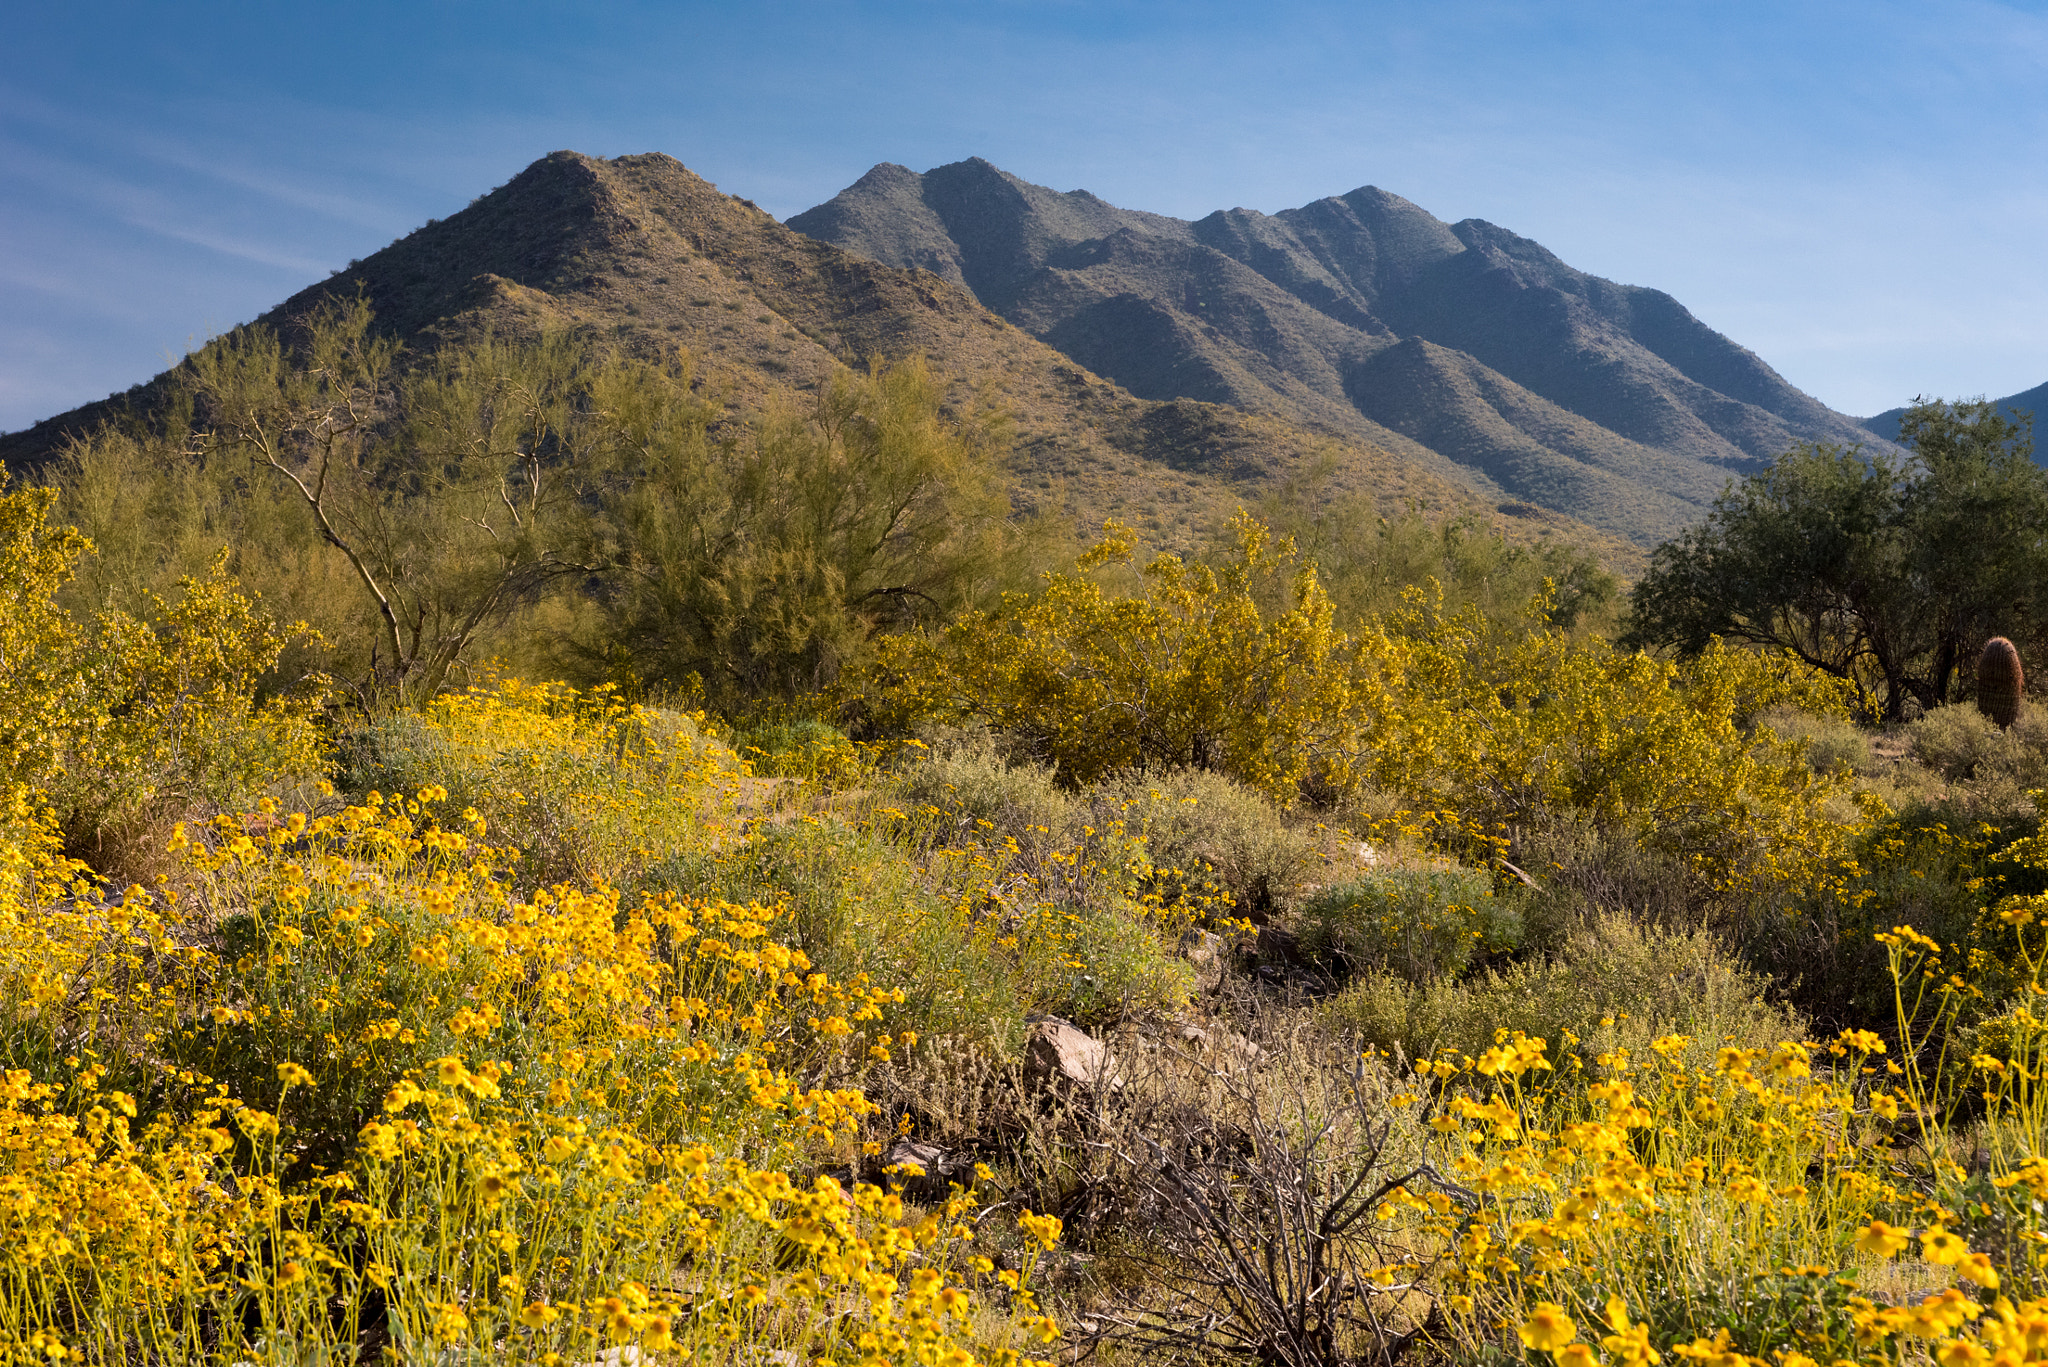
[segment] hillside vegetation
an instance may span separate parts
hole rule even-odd
[[[477,331],[413,353],[359,300],[211,342],[120,423],[85,434],[0,500],[0,1051],[0,1354],[19,1361],[1023,1364],[1042,1361],[1764,1363],[2037,1361],[2048,1349],[2042,1092],[2048,868],[2033,791],[2048,781],[2048,719],[2011,685],[2002,724],[1947,677],[1917,720],[1860,728],[1856,684],[1786,650],[1707,639],[1665,656],[1610,643],[1654,618],[1584,553],[1328,496],[1308,469],[1174,555],[1113,519],[1077,545],[1070,519],[1019,517],[1001,466],[1011,428],[918,358],[824,371],[806,403],[723,403],[690,353],[645,354],[570,330]],[[2014,467],[2002,430],[1942,408],[1915,429]],[[1734,495],[1694,549],[1742,522]]]
[[[367,303],[380,338],[401,343],[400,370],[483,335],[528,341],[550,333],[653,362],[680,348],[693,357],[693,388],[734,419],[810,404],[836,371],[925,356],[942,380],[950,414],[999,414],[1011,430],[1006,486],[1013,505],[1091,529],[1112,515],[1137,526],[1153,545],[1188,551],[1219,532],[1239,503],[1314,474],[1318,500],[1365,499],[1376,516],[1474,514],[1523,545],[1553,538],[1599,549],[1626,566],[1641,557],[1627,542],[1531,504],[1502,512],[1463,481],[1455,467],[1405,446],[1398,454],[1348,432],[1206,402],[1141,400],[1007,323],[963,290],[930,275],[869,261],[787,229],[748,202],[722,194],[671,158],[654,154],[605,160],[558,151],[448,218],[430,223],[285,301],[256,322],[303,356],[306,325],[328,307]],[[149,425],[160,417],[174,378],[170,375],[0,439],[0,460],[17,476],[34,476],[71,441],[112,420]]]

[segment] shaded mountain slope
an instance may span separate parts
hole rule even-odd
[[[699,384],[738,410],[803,401],[836,366],[923,352],[947,378],[959,410],[1002,409],[1013,426],[1013,493],[1020,508],[1065,508],[1085,527],[1119,516],[1165,547],[1195,546],[1242,502],[1307,468],[1327,469],[1326,491],[1370,493],[1390,513],[1407,505],[1495,516],[1491,502],[1438,457],[1391,433],[1386,446],[1169,394],[1153,403],[1103,379],[989,311],[969,292],[933,272],[886,265],[796,233],[745,201],[724,195],[669,157],[654,154],[605,161],[559,151],[456,214],[425,226],[263,315],[286,335],[327,297],[365,294],[381,328],[402,337],[413,355],[484,328],[516,333],[559,327],[636,352],[684,347],[694,356]],[[31,472],[69,437],[150,408],[163,379],[0,439],[0,457],[17,473]],[[1559,534],[1630,563],[1628,548],[1568,517],[1515,517],[1501,524],[1517,539]],[[1082,203],[1075,218],[1123,212]]]
[[[918,174],[896,165],[879,166],[832,200],[789,220],[791,227],[882,262],[925,267],[959,283],[1020,327],[1144,398],[1197,397],[1393,449],[1467,483],[1483,496],[1525,499],[1652,545],[1697,518],[1730,474],[1754,469],[1800,439],[1853,440],[1856,424],[1793,388],[1753,354],[1704,326],[1669,295],[1584,275],[1534,242],[1477,219],[1448,225],[1402,198],[1370,186],[1273,215],[1232,208],[1193,222],[1117,208],[1083,191],[1060,193],[1022,181],[977,158]],[[1403,338],[1436,348],[1386,356]],[[1428,412],[1424,397],[1470,410]]]

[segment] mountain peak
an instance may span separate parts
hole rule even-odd
[[[1709,506],[1731,471],[1750,470],[1800,439],[1851,440],[1861,429],[1786,383],[1756,356],[1702,324],[1669,296],[1581,273],[1539,243],[1477,217],[1449,225],[1407,199],[1371,184],[1270,215],[1239,207],[1191,221],[1117,207],[1086,191],[1053,192],[975,157],[876,185],[867,176],[839,196],[790,220],[790,226],[881,262],[935,268],[1017,325],[1148,399],[1208,399],[1439,458],[1483,495],[1510,497],[1572,513],[1650,545],[1690,523]],[[1448,422],[1401,387],[1422,385],[1464,415]],[[1399,364],[1372,359],[1393,342],[1403,342]]]
[[[1102,379],[983,308],[966,290],[802,236],[659,153],[603,159],[558,150],[447,218],[429,223],[275,307],[261,318],[291,344],[301,321],[331,298],[367,298],[377,327],[407,344],[400,363],[419,363],[445,344],[488,332],[508,337],[567,331],[589,345],[650,357],[686,350],[699,387],[729,410],[802,406],[837,367],[924,354],[950,386],[948,402],[964,413],[999,403],[1012,421],[1013,505],[1070,516],[1091,529],[1112,515],[1137,525],[1154,545],[1190,552],[1268,485],[1336,457],[1334,488],[1373,496],[1389,514],[1406,505],[1483,512],[1466,488],[1407,456],[1209,403],[1150,403]],[[31,476],[69,441],[112,421],[147,425],[163,408],[169,373],[116,397],[0,439],[0,462]],[[835,213],[898,233],[932,210],[924,195],[930,178],[884,162]],[[1059,196],[981,165],[963,169],[1033,204],[1122,226],[1128,219],[1091,196]],[[1131,231],[1123,268],[1150,269],[1158,239]],[[1591,528],[1554,518],[1547,529],[1599,542]],[[1544,525],[1517,522],[1504,529],[1521,540],[1539,535]],[[1040,246],[1058,236],[1041,225]],[[1130,315],[1145,326],[1147,305]]]

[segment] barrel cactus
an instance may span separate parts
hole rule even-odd
[[[2003,728],[2010,728],[2017,719],[2024,681],[2022,666],[2016,647],[2006,637],[1994,637],[1985,644],[1979,659],[1977,675],[1977,705],[1982,713]]]

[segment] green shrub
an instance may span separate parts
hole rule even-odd
[[[1261,919],[1280,916],[1292,906],[1317,853],[1313,841],[1263,794],[1215,772],[1180,769],[1119,780],[1100,789],[1096,805],[1116,808],[1129,829],[1144,837],[1152,872],[1145,882],[1162,908],[1223,909],[1220,894],[1227,894],[1229,914]]]
[[[938,891],[913,857],[882,831],[834,817],[800,818],[756,829],[745,842],[715,851],[687,854],[648,871],[649,882],[690,896],[784,905],[788,922],[782,933],[834,980],[851,981],[862,975],[902,990],[904,997],[887,1023],[934,1036],[974,1037],[1010,1033],[1032,1005],[1022,999],[1017,973],[993,923]]]
[[[1019,973],[1032,979],[1029,985],[1037,1010],[1064,1017],[1094,1031],[1132,1017],[1167,1015],[1185,1006],[1194,989],[1194,971],[1148,927],[1114,910],[1090,910],[1072,916],[1066,935],[1041,939],[1038,950],[1019,966]]]
[[[1710,932],[1643,929],[1621,914],[1600,914],[1573,933],[1560,953],[1459,982],[1443,976],[1417,984],[1385,970],[1362,975],[1325,1009],[1333,1023],[1353,1029],[1365,1045],[1418,1058],[1449,1048],[1474,1056],[1495,1043],[1497,1031],[1519,1031],[1548,1040],[1554,1061],[1578,1040],[1590,1051],[1620,1047],[1641,1053],[1653,1039],[1672,1033],[1691,1035],[1704,1062],[1722,1042],[1757,1048],[1805,1033],[1797,1018],[1762,999],[1763,980],[1744,968]]]
[[[2048,786],[2048,711],[2030,701],[2022,701],[2013,725],[2006,730],[1973,706],[1960,705],[1937,708],[1906,727],[1911,758],[1953,783],[2005,776],[2027,787]]]
[[[764,776],[801,778],[827,782],[842,782],[860,771],[860,750],[842,730],[817,719],[800,718],[763,723],[735,729],[731,743],[738,756],[749,762],[755,774]]]
[[[1547,952],[1559,951],[1573,933],[1605,914],[1625,916],[1641,924],[1666,927],[1719,923],[1751,914],[1764,897],[1731,897],[1703,882],[1681,854],[1643,844],[1628,833],[1576,815],[1548,818],[1524,830],[1512,856],[1537,885],[1518,892],[1514,898],[1523,916],[1525,948]]]
[[[1005,762],[987,732],[963,731],[941,738],[924,759],[905,764],[889,786],[888,796],[908,810],[902,833],[927,857],[940,850],[973,850],[1003,871],[995,895],[1015,912],[1046,904],[1086,910],[1133,909],[1151,867],[1143,844],[1125,812],[1097,797],[1077,796],[1059,787],[1049,766]]]
[[[921,756],[904,764],[889,783],[891,792],[918,808],[933,808],[960,822],[987,822],[987,828],[1012,836],[1063,831],[1073,817],[1077,805],[1072,795],[1057,786],[1050,767],[1006,761],[998,752],[995,739],[988,731],[968,728],[947,728],[934,735]]]
[[[1329,887],[1307,900],[1298,912],[1301,943],[1313,956],[1348,971],[1383,969],[1413,984],[1453,974],[1470,963],[1476,951],[1512,948],[1520,942],[1520,918],[1507,902],[1495,899],[1489,875],[1467,868],[1389,869]]]
[[[1781,739],[1804,743],[1809,764],[1817,774],[1843,772],[1867,775],[1877,772],[1877,759],[1868,733],[1846,717],[1818,715],[1793,706],[1781,706],[1768,709],[1757,720]]]

